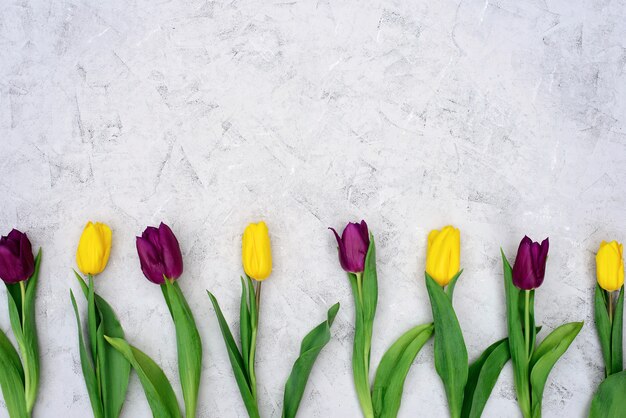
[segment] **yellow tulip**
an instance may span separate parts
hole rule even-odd
[[[426,267],[426,272],[441,286],[446,286],[459,271],[460,267],[460,230],[451,226],[446,226],[440,230],[432,230],[428,236],[428,241]]]
[[[596,257],[597,279],[599,284],[604,290],[613,291],[620,289],[624,283],[624,272],[623,249],[623,245],[615,241],[608,243],[602,240]]]
[[[103,271],[107,264],[110,253],[112,238],[112,233],[110,228],[105,224],[97,222],[97,223],[88,222],[84,229],[79,242],[76,255],[77,265],[82,273],[95,275]]]
[[[267,226],[263,221],[256,224],[252,223],[247,226],[244,232],[242,242],[242,261],[244,270],[248,276],[256,280],[261,281],[265,279],[270,275],[272,268],[272,259],[269,234]]]

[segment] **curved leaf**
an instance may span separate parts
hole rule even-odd
[[[378,366],[372,391],[372,398],[375,417],[396,417],[400,408],[405,380],[413,361],[423,346],[433,334],[435,326],[431,323],[416,326],[407,331],[394,342],[384,354]]]
[[[598,389],[593,398],[590,411],[589,418],[622,417],[626,408],[626,396],[623,395],[626,393],[626,370],[612,375],[607,378],[599,385]]]
[[[451,417],[455,418],[460,416],[463,404],[464,392],[468,377],[468,356],[461,329],[450,299],[443,289],[425,272],[425,279],[432,309],[435,332],[435,343],[434,347],[435,367],[443,382],[447,397]]]
[[[0,330],[0,385],[10,418],[29,418],[25,401],[24,382],[24,372],[20,361],[17,352],[4,333]]]
[[[167,290],[169,304],[171,307],[171,314],[175,325],[177,344],[179,374],[182,388],[185,406],[186,418],[194,418],[196,413],[198,392],[202,367],[202,347],[201,340],[193,315],[177,282],[173,282],[166,280],[164,285]]]
[[[327,316],[327,320],[321,323],[306,335],[302,341],[298,359],[295,361],[285,386],[282,417],[286,418],[292,418],[296,416],[307,382],[314,364],[319,354],[324,347],[331,339],[330,329],[340,306],[338,302],[328,310]]]
[[[624,299],[624,287],[623,285],[618,296],[613,317],[611,336],[611,365],[612,373],[619,373],[623,368],[623,323]]]
[[[611,374],[612,369],[611,354],[611,328],[606,299],[606,292],[596,283],[594,299],[594,315],[596,324],[596,328],[598,335],[605,365],[605,377]]]
[[[531,410],[531,404],[528,361],[524,337],[522,330],[522,322],[519,303],[521,291],[513,285],[512,278],[512,269],[502,250],[501,250],[504,272],[505,291],[507,311],[507,321],[509,345],[510,353],[513,365],[515,386],[519,405],[522,412],[525,417],[530,416]]]
[[[176,396],[168,379],[162,370],[151,358],[141,351],[130,345],[122,338],[112,338],[108,336],[104,336],[106,340],[110,344],[124,356],[136,371],[144,390],[148,402],[155,418],[182,418]]]
[[[93,413],[95,418],[103,418],[104,416],[103,407],[98,388],[98,384],[92,360],[85,346],[80,318],[75,298],[72,291],[70,289],[70,294],[73,307],[77,323],[78,333],[79,347],[81,366]]]
[[[489,346],[473,364],[469,368],[468,380],[466,386],[462,413],[462,417],[473,418],[479,418],[496,383],[501,371],[510,358],[509,344],[508,337]]]
[[[119,417],[126,395],[129,382],[131,366],[124,356],[110,345],[105,342],[104,335],[116,338],[124,338],[124,331],[113,309],[108,302],[94,291],[91,299],[94,305],[92,312],[96,329],[96,357],[92,360],[97,361],[100,382],[96,381],[100,386],[102,400],[101,405],[103,416],[107,418],[115,418]],[[88,286],[77,272],[74,272],[83,292],[89,303],[90,297],[90,291]]]
[[[258,406],[251,390],[249,378],[242,358],[229,327],[224,317],[218,302],[212,293],[207,291],[209,297],[215,310],[222,335],[224,340],[235,379],[238,386],[245,406],[248,413],[251,418],[259,418]]]
[[[542,341],[534,352],[529,365],[531,370],[530,379],[532,394],[532,412],[533,416],[541,416],[541,407],[544,388],[549,374],[554,365],[558,360],[562,356],[573,341],[583,326],[583,322],[573,322],[559,326]]]

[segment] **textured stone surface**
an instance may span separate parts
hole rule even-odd
[[[264,286],[257,366],[262,416],[280,416],[283,386],[302,337],[335,301],[343,303],[333,330],[334,337],[316,363],[300,411],[302,417],[346,417],[359,415],[350,369],[353,309],[348,283],[336,260],[334,239],[326,228],[364,217],[377,237],[380,293],[372,356],[373,370],[388,345],[410,325],[431,320],[423,278],[426,231],[452,222],[462,229],[462,266],[466,269],[454,297],[471,360],[505,332],[505,312],[499,247],[512,257],[523,234],[552,241],[547,278],[536,297],[537,319],[546,332],[566,321],[585,320],[586,326],[551,374],[544,396],[544,417],[583,417],[602,374],[602,359],[591,316],[595,250],[602,239],[625,240],[626,174],[626,2],[622,1],[386,1],[382,2],[150,1],[78,1],[4,0],[0,6],[0,224],[5,234],[12,226],[27,231],[35,246],[45,248],[37,306],[42,356],[42,380],[35,417],[85,417],[91,410],[80,370],[75,324],[69,299],[76,244],[84,222],[90,219],[108,222],[115,232],[109,268],[97,278],[97,290],[115,306],[130,340],[153,356],[164,368],[180,397],[173,328],[159,289],[142,278],[133,241],[148,223],[168,222],[180,239],[186,268],[180,283],[196,316],[206,348],[199,409],[201,417],[246,416],[205,289],[216,293],[231,324],[237,324],[241,233],[247,222],[264,218],[271,230],[276,269]],[[447,416],[445,394],[433,366],[432,341],[423,348],[408,377],[400,416]],[[494,390],[484,415],[492,417],[518,417],[509,364]],[[149,410],[139,383],[133,376],[123,417],[149,416]],[[0,303],[0,326],[9,329],[5,302]]]

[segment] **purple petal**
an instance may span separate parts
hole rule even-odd
[[[163,276],[165,272],[160,256],[157,250],[150,240],[142,237],[136,237],[136,245],[142,271],[147,279],[152,282],[158,284],[163,284],[164,280]]]
[[[183,273],[183,260],[179,244],[175,236],[169,226],[163,223],[161,223],[158,230],[162,253],[161,255],[165,269],[165,275],[171,279],[177,279]]]

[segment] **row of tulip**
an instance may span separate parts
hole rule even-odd
[[[518,403],[524,417],[540,417],[543,391],[551,369],[568,348],[583,326],[582,321],[560,325],[537,345],[536,338],[541,328],[535,324],[534,292],[543,283],[549,246],[548,238],[539,244],[526,237],[521,240],[513,267],[502,252],[507,313],[508,337],[492,344],[470,365],[462,331],[452,304],[454,288],[462,273],[460,262],[460,231],[451,226],[431,231],[428,237],[425,278],[434,322],[413,326],[399,337],[383,355],[372,382],[370,374],[370,353],[378,295],[375,241],[365,222],[347,224],[341,235],[331,227],[337,241],[340,266],[346,271],[354,296],[355,315],[352,369],[356,393],[365,418],[398,416],[404,383],[412,363],[425,343],[434,335],[434,363],[444,387],[451,417],[480,417],[504,364],[511,360]],[[112,242],[112,231],[106,224],[89,222],[81,235],[76,255],[77,266],[84,276],[74,272],[87,304],[86,336],[83,329],[74,293],[70,294],[77,322],[81,366],[94,418],[118,418],[126,396],[131,369],[137,373],[154,417],[183,417],[181,409],[171,383],[156,362],[126,339],[122,326],[110,304],[96,293],[94,279],[107,266]],[[6,283],[10,321],[18,348],[0,330],[0,385],[10,417],[29,418],[36,401],[39,379],[39,355],[34,306],[42,249],[34,257],[27,234],[13,230],[0,240],[0,278]],[[148,228],[135,240],[141,269],[148,281],[160,286],[175,327],[180,381],[183,397],[184,417],[195,417],[202,364],[202,342],[191,310],[177,282],[183,271],[183,259],[177,238],[165,223]],[[241,279],[242,287],[238,345],[214,295],[207,292],[215,311],[236,382],[249,417],[259,417],[255,356],[260,310],[262,282],[271,274],[272,260],[269,233],[264,222],[247,226],[242,238],[242,262],[246,277]],[[622,343],[624,290],[623,246],[614,241],[601,243],[596,258],[595,320],[604,360],[606,377],[593,398],[589,415],[594,418],[620,416],[626,408],[626,373],[623,369]],[[310,374],[318,355],[331,338],[330,328],[339,309],[338,303],[328,309],[326,318],[303,338],[298,357],[285,384],[282,417],[296,416]]]

